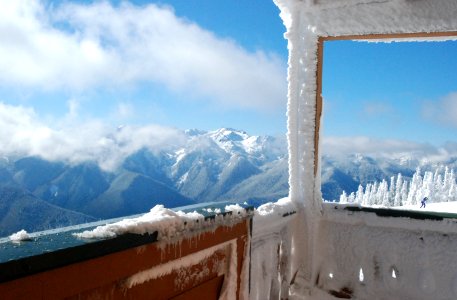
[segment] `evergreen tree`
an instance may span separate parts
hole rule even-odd
[[[364,193],[362,185],[359,184],[359,185],[358,189],[356,193],[355,202],[358,203],[363,204],[363,199]]]
[[[401,174],[400,173],[397,175],[396,188],[394,194],[394,199],[393,206],[401,206],[402,204],[402,195],[403,179]]]
[[[364,195],[363,196],[363,200],[362,205],[367,206],[371,205],[370,199],[371,195],[372,184],[368,183],[370,184],[367,184]]]
[[[415,172],[411,181],[410,187],[408,193],[407,201],[407,205],[415,205],[418,203],[417,198],[417,194],[422,185],[422,178],[420,174],[420,167],[418,167]]]
[[[408,182],[406,181],[404,181],[402,186],[401,193],[400,202],[400,206],[402,206],[406,204],[408,196]]]
[[[440,202],[457,201],[457,185],[456,176],[453,170],[446,167],[438,167],[434,172],[426,171],[422,177],[420,168],[417,168],[411,180],[405,180],[400,173],[396,176],[390,177],[390,185],[384,178],[379,184],[378,182],[368,183],[364,191],[363,185],[359,185],[357,192],[353,192],[348,196],[344,191],[340,198],[340,203],[357,203],[366,206],[376,206],[380,205],[386,207],[410,205],[417,205],[424,197],[428,197],[430,202]]]
[[[347,195],[345,191],[343,191],[343,192],[340,196],[340,198],[339,203],[344,204],[348,203]]]
[[[355,203],[355,195],[353,191],[348,197],[348,198],[347,202],[350,203]]]
[[[380,193],[379,197],[380,205],[381,205],[385,207],[391,206],[388,204],[390,203],[389,198],[389,191],[388,184],[386,180],[384,180],[381,182],[380,189]]]

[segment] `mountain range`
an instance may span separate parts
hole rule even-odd
[[[95,162],[88,161],[77,163],[45,160],[39,157],[0,157],[0,236],[8,235],[21,229],[35,231],[145,212],[158,203],[171,208],[197,203],[220,201],[248,202],[255,205],[285,197],[288,193],[288,170],[287,143],[285,137],[251,136],[242,131],[226,128],[214,131],[186,130],[185,134],[187,141],[184,146],[169,147],[165,150],[143,148],[127,156],[116,170],[104,170]],[[374,158],[357,153],[339,158],[324,156],[322,161],[322,188],[323,198],[329,200],[338,199],[343,190],[347,192],[356,191],[359,185],[375,180],[381,180],[400,173],[405,177],[412,176],[418,165],[433,166],[417,159],[404,159]],[[447,162],[457,168],[457,158]]]

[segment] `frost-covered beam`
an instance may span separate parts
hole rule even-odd
[[[281,10],[281,17],[286,28],[286,37],[288,41],[289,57],[288,80],[288,127],[290,199],[298,206],[295,221],[290,223],[292,240],[291,257],[292,278],[290,291],[299,290],[302,296],[308,295],[311,300],[318,284],[323,281],[320,275],[320,262],[330,259],[323,250],[337,249],[339,245],[335,245],[333,240],[326,238],[325,212],[322,207],[319,161],[320,114],[322,106],[320,79],[322,62],[323,43],[325,39],[341,38],[350,39],[361,38],[375,40],[387,37],[389,41],[401,39],[417,40],[422,39],[454,39],[457,31],[457,1],[452,0],[312,0],[273,0]],[[349,295],[354,291],[341,286],[339,290],[335,290],[335,295]],[[361,225],[367,233],[371,230]],[[358,268],[354,274],[360,277]],[[384,218],[380,222],[390,222]],[[365,280],[370,276],[365,273]]]
[[[391,39],[423,39],[424,33],[428,39],[449,39],[457,33],[457,0],[423,0],[419,1],[405,0],[376,1],[372,0],[342,0],[338,1],[322,0],[274,0],[280,9],[282,18],[287,31],[285,36],[288,40],[289,57],[288,126],[290,185],[291,200],[316,211],[320,211],[320,200],[319,155],[318,151],[320,124],[320,86],[318,65],[323,61],[316,58],[322,48],[318,48],[319,39],[324,37],[330,39],[336,37],[350,39],[362,36],[367,39],[387,38]]]
[[[316,79],[317,65],[317,44],[318,38],[313,27],[305,26],[306,20],[302,18],[299,4],[291,7],[281,7],[281,1],[276,2],[281,8],[281,16],[287,29],[286,36],[288,40],[289,58],[288,80],[289,84],[288,95],[288,132],[289,154],[289,174],[290,196],[292,201],[310,209],[318,208],[319,204],[314,201],[316,191],[320,195],[320,188],[316,190],[314,185],[317,166],[315,152],[318,144],[316,127],[316,116],[319,116],[319,110],[316,110],[316,97],[317,83]]]

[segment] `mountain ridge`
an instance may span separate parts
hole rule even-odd
[[[244,131],[227,128],[223,128],[213,131],[206,131],[194,129],[184,131],[186,143],[177,143],[161,149],[143,147],[126,156],[115,170],[105,170],[94,161],[71,163],[60,161],[50,161],[37,157],[20,157],[12,158],[4,157],[0,162],[0,187],[21,189],[36,199],[68,211],[79,213],[94,219],[109,218],[145,212],[155,205],[160,203],[170,207],[175,207],[204,202],[227,201],[249,202],[256,205],[269,201],[274,201],[288,195],[288,168],[287,145],[285,137],[259,136],[252,136]],[[392,157],[376,157],[356,153],[337,157],[323,155],[321,173],[323,198],[327,200],[338,199],[344,189],[347,193],[357,190],[359,184],[365,185],[369,181],[387,179],[399,172],[406,177],[412,175],[417,167],[432,168],[436,162],[426,162],[417,157],[396,156]],[[456,169],[457,159],[451,159],[444,161]],[[40,213],[34,218],[40,223]]]

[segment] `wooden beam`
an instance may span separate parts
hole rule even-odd
[[[323,101],[322,98],[322,81],[323,57],[324,39],[321,37],[319,37],[317,47],[317,55],[316,78],[316,102],[315,121],[314,144],[314,175],[317,175],[318,167],[319,144],[320,122],[322,114]]]
[[[420,38],[426,40],[429,38],[436,38],[443,37],[441,38],[451,37],[455,37],[457,40],[457,31],[451,31],[447,32],[430,32],[408,33],[402,33],[380,34],[353,35],[332,36],[320,37],[323,41],[342,40],[373,40],[380,39],[378,40],[387,39],[385,40],[392,39],[401,39],[416,38]]]
[[[322,36],[318,38],[317,51],[316,81],[316,110],[315,115],[314,148],[314,174],[317,175],[318,166],[319,144],[320,118],[321,120],[323,103],[322,94],[322,86],[323,58],[324,41],[347,40],[379,40],[400,39],[416,38],[426,40],[428,39],[433,41],[433,38],[440,38],[453,37],[457,40],[457,31],[450,31],[448,32],[429,32],[407,33],[374,34],[356,35],[330,36]]]

